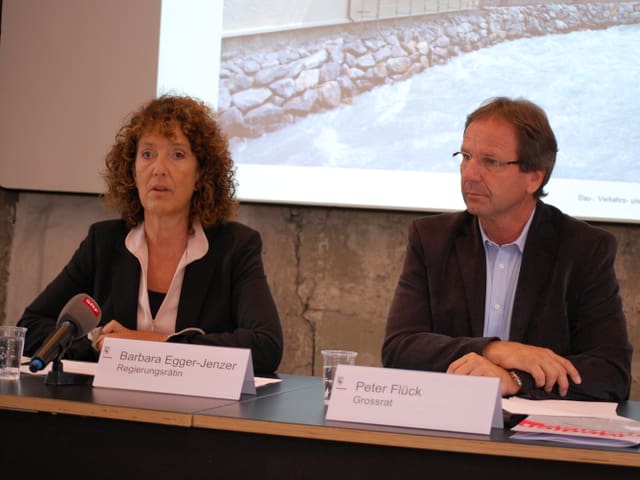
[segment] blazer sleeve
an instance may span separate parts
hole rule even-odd
[[[529,329],[532,342],[549,348],[571,361],[581,375],[582,383],[578,384],[571,383],[566,397],[560,397],[556,387],[549,393],[535,386],[533,379],[527,372],[518,372],[524,384],[519,395],[535,399],[549,399],[558,398],[580,400],[622,401],[628,399],[631,383],[631,367],[632,347],[628,338],[627,326],[614,267],[617,247],[615,237],[605,232],[590,234],[586,230],[579,241],[571,242],[558,263],[564,267],[557,269],[548,280],[550,284],[549,300],[540,300],[545,306],[539,317],[531,320],[538,323],[537,332],[532,325]],[[554,295],[553,291],[560,293],[562,297]]]
[[[69,261],[62,270],[25,309],[17,324],[27,328],[24,350],[25,356],[32,356],[52,332],[56,329],[57,319],[61,310],[72,297],[80,293],[87,293],[95,297],[93,273],[93,259],[95,229],[95,225],[91,225],[88,234],[78,247]],[[85,336],[73,341],[64,354],[64,358],[81,360],[96,361],[98,356]]]

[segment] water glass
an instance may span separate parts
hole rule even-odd
[[[323,382],[324,402],[326,406],[329,402],[333,385],[335,372],[338,365],[343,364],[350,365],[354,365],[356,357],[358,353],[354,351],[340,350],[322,350],[321,352],[323,359]]]
[[[27,329],[24,327],[0,325],[0,380],[15,380],[19,379],[20,373],[20,367],[24,346],[25,335]]]

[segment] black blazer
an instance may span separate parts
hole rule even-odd
[[[188,265],[185,270],[176,323],[176,332],[192,326],[204,330],[205,335],[192,332],[173,337],[170,341],[208,345],[250,348],[255,372],[269,373],[276,370],[281,360],[283,343],[279,316],[267,282],[262,263],[262,242],[258,232],[239,223],[229,222],[204,229],[210,248],[204,257]],[[78,293],[87,293],[97,301],[102,311],[101,325],[115,319],[129,329],[136,329],[137,322],[136,311],[141,270],[138,260],[126,249],[124,241],[129,229],[122,220],[109,220],[94,224],[64,269],[25,310],[18,324],[28,328],[25,344],[25,355],[32,355],[55,327],[58,315],[68,300]],[[65,358],[96,361],[98,356],[85,336],[71,345]]]
[[[571,361],[581,374],[581,385],[571,385],[565,398],[617,401],[629,398],[632,346],[629,342],[614,266],[617,244],[611,234],[565,215],[554,207],[538,202],[525,245],[512,313],[510,340],[548,348]],[[409,241],[403,268],[389,312],[382,352],[383,366],[444,372],[451,362],[470,352],[481,354],[487,343],[496,339],[483,337],[486,284],[486,260],[477,218],[466,212],[430,216],[416,220],[410,226]],[[525,384],[520,395],[536,398],[558,398],[557,389],[549,394],[535,387],[533,379],[528,373],[520,372]]]

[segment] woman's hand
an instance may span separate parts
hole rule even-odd
[[[102,335],[96,342],[97,349],[101,351],[105,336],[107,337],[142,340],[163,342],[166,341],[169,335],[165,333],[132,330],[125,327],[116,320],[110,320],[102,329]]]

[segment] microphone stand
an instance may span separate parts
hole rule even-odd
[[[59,386],[68,385],[87,385],[91,386],[93,381],[93,375],[80,374],[64,372],[62,361],[59,357],[52,361],[52,366],[51,370],[47,375],[45,379],[45,385],[55,385]]]

